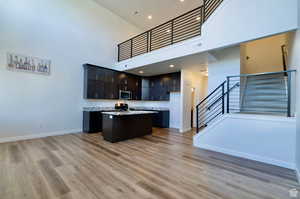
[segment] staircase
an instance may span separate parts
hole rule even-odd
[[[240,112],[243,113],[266,114],[285,115],[287,114],[288,104],[287,80],[287,76],[281,73],[279,74],[274,74],[259,76],[251,76],[247,77],[246,82],[246,89],[245,89],[241,108]]]
[[[242,75],[230,76],[203,100],[196,106],[197,114],[197,132],[211,124],[211,123],[222,115],[230,113],[257,114],[274,115],[292,117],[291,102],[292,91],[291,87],[292,83],[292,76],[295,72],[295,70],[288,70],[288,71],[254,74],[244,74]]]

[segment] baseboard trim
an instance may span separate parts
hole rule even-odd
[[[202,149],[214,151],[230,155],[237,157],[244,158],[260,162],[277,166],[289,169],[296,170],[296,166],[294,163],[284,162],[286,161],[277,160],[265,157],[259,156],[241,152],[239,152],[232,150],[219,147],[217,147],[209,145],[203,145],[199,146],[195,146]],[[300,176],[298,171],[298,177]]]
[[[0,143],[15,142],[17,141],[28,140],[41,138],[53,136],[63,135],[75,133],[82,132],[82,130],[80,129],[74,129],[72,130],[68,130],[52,132],[36,134],[26,135],[22,136],[8,137],[0,138]]]
[[[180,129],[180,133],[184,133],[192,130],[192,128],[188,128],[184,129]]]

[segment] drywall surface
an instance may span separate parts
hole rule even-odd
[[[244,74],[262,73],[267,72],[276,72],[284,70],[283,65],[283,60],[281,48],[282,46],[287,44],[287,33],[278,35],[262,39],[245,43],[241,45],[241,73]]]
[[[194,137],[194,145],[200,148],[212,150],[236,156],[250,159],[267,163],[292,169],[295,169],[295,149],[296,145],[295,140],[296,136],[295,132],[296,128],[296,123],[295,118],[289,118],[273,116],[238,114],[230,114],[222,117],[209,126]]]
[[[192,127],[195,127],[196,123],[196,107],[203,98],[206,97],[207,93],[207,77],[203,75],[200,71],[200,65],[199,67],[199,71],[195,71],[195,67],[194,66],[192,71],[191,66],[187,66],[185,69],[181,70],[181,109],[180,113],[181,117],[181,125],[180,130],[181,132],[185,132],[191,130]],[[193,125],[191,122],[192,116],[191,111],[193,111]]]
[[[296,157],[295,155],[296,160],[296,164],[298,172],[298,176],[300,177],[300,99],[300,55],[299,57],[300,51],[300,32],[299,30],[297,31],[289,34],[289,63],[290,69],[297,69],[296,76],[295,88],[291,90],[293,90],[295,94],[295,100],[294,100],[296,112],[296,121],[297,125],[296,132],[296,140],[295,138],[296,146]]]
[[[227,76],[234,75],[239,75],[240,73],[240,47],[238,46],[234,47],[228,48],[214,52],[214,56],[216,60],[212,62],[209,62],[208,67],[208,93],[212,92],[214,89],[218,87],[221,83],[225,81]]]
[[[0,1],[0,44],[0,127],[0,138],[25,138],[38,137],[42,135],[61,134],[71,132],[79,132],[82,128],[83,86],[83,64],[87,62],[103,66],[111,67],[117,57],[116,44],[141,31],[109,11],[101,7],[92,0],[29,0],[23,1],[11,0],[9,1]],[[48,59],[52,61],[51,75],[47,76],[18,72],[14,72],[6,70],[6,56],[8,52]]]

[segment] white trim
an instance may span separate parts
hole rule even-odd
[[[27,135],[23,136],[9,137],[0,138],[0,143],[14,142],[23,140],[27,140],[41,138],[47,137],[54,136],[62,135],[75,133],[82,132],[82,130],[80,129],[75,129],[71,130],[68,130],[52,132],[36,134]]]
[[[192,130],[192,128],[188,128],[184,129],[180,129],[180,133],[184,133]]]
[[[300,172],[298,168],[296,168],[297,178],[298,176],[297,180],[298,178],[298,182],[300,185]]]
[[[200,145],[202,146],[197,146],[197,147],[202,149],[214,151],[222,153],[227,154],[234,156],[248,159],[256,161],[265,163],[282,167],[294,170],[296,169],[296,165],[293,163],[286,162],[279,160],[269,158],[260,156],[253,155],[246,153],[239,152],[231,150],[225,149],[226,148],[217,147],[209,145]],[[298,171],[298,177],[300,177],[300,173]],[[300,178],[299,179],[300,181]]]

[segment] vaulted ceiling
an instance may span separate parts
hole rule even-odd
[[[202,0],[142,0],[94,0],[98,3],[124,19],[140,28],[143,31],[145,31],[163,23],[169,20],[187,12],[193,9],[202,5]],[[148,18],[151,14],[152,18],[150,21]]]

